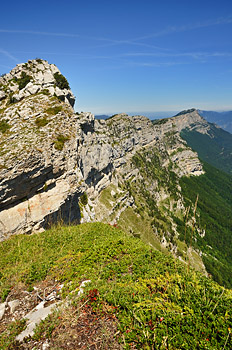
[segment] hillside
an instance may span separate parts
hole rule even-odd
[[[196,198],[196,192],[199,196],[197,207],[198,216],[196,221],[199,226],[205,229],[202,238],[198,237],[197,241],[193,242],[193,245],[197,245],[203,253],[203,261],[208,272],[212,275],[217,282],[226,286],[232,289],[232,248],[232,200],[231,196],[232,190],[232,177],[213,167],[206,163],[204,165],[205,174],[196,179],[192,177],[188,178],[182,178],[180,182],[183,196],[186,202],[186,206],[190,205]],[[180,225],[178,229],[182,233],[180,238],[184,236],[184,227]],[[186,240],[190,241],[190,237],[186,236]]]
[[[232,133],[232,111],[217,112],[213,111],[209,111],[199,110],[198,113],[208,121],[212,123],[214,123],[218,125],[225,130],[231,133]]]
[[[137,236],[157,249],[163,251],[170,251],[181,259],[190,261],[195,268],[206,274],[202,258],[201,245],[185,243],[177,225],[185,227],[186,231],[191,231],[194,222],[193,209],[186,223],[186,200],[181,192],[180,179],[186,176],[198,177],[205,173],[198,157],[180,136],[182,131],[193,130],[206,136],[211,132],[211,125],[202,118],[196,110],[185,111],[172,118],[164,119],[152,123],[148,118],[141,116],[130,117],[125,114],[119,114],[105,120],[96,120],[91,113],[74,113],[72,95],[67,81],[54,65],[50,65],[45,61],[38,59],[18,66],[2,78],[0,89],[4,95],[1,101],[1,121],[6,127],[2,129],[0,184],[1,188],[0,197],[0,236],[2,240],[16,233],[27,233],[40,232],[59,220],[65,223],[79,223],[93,221],[100,221],[117,225],[127,232]],[[199,222],[193,239],[200,242],[205,228]],[[192,209],[195,201],[192,197]],[[231,283],[226,280],[221,283]]]
[[[232,174],[232,134],[229,133],[218,127],[213,124],[209,124],[210,128],[207,133],[203,133],[199,132],[193,128],[191,130],[189,129],[182,130],[181,135],[187,142],[189,146],[193,149],[198,153],[200,158],[214,166],[228,173],[228,174]]]
[[[186,265],[173,258],[170,254],[165,255],[153,249],[138,239],[108,225],[96,223],[70,227],[56,227],[43,233],[29,236],[19,235],[1,243],[0,265],[1,269],[1,297],[6,298],[6,287],[10,290],[8,297],[8,303],[14,300],[16,295],[19,302],[12,313],[7,307],[1,323],[0,345],[2,350],[11,349],[42,349],[43,344],[52,349],[136,349],[224,349],[231,349],[232,339],[230,330],[232,297],[231,291],[224,289],[209,279],[197,273]],[[65,302],[63,307],[59,306],[57,310],[38,326],[33,336],[21,342],[14,341],[15,336],[21,333],[26,326],[23,317],[31,300],[35,300],[36,294],[43,298],[50,293],[53,287],[64,284],[60,298]],[[78,296],[82,280],[90,280],[85,284],[83,296]]]
[[[85,315],[81,311],[80,316],[97,327],[99,340],[108,319],[110,325],[107,329],[108,339],[102,347],[123,348],[159,348],[182,349],[205,348],[209,344],[216,349],[227,348],[231,338],[228,329],[230,292],[222,288],[232,288],[231,215],[232,211],[231,192],[231,143],[230,134],[208,122],[194,109],[184,111],[173,117],[152,122],[148,118],[139,115],[129,116],[123,113],[114,115],[106,120],[97,120],[90,112],[74,113],[73,106],[75,100],[67,81],[56,66],[40,59],[36,59],[17,66],[0,80],[0,131],[1,135],[0,152],[0,238],[3,253],[0,259],[0,286],[1,294],[0,317],[5,317],[2,342],[6,342],[10,331],[10,343],[24,326],[24,321],[15,323],[6,331],[12,304],[7,303],[19,298],[21,304],[21,292],[28,297],[17,317],[21,318],[36,305],[36,299],[40,299],[43,312],[50,310],[52,304],[45,299],[46,291],[53,301],[68,296],[72,290],[82,290],[81,282],[91,279],[86,299],[73,301],[72,307],[59,316],[51,319],[51,328],[42,325],[28,347],[36,343],[41,350],[43,340],[50,334],[55,349],[69,341],[62,335],[66,325],[71,338],[73,330],[71,321],[77,324],[72,315],[77,313],[87,301],[91,301]],[[215,331],[202,334],[199,329],[207,327],[209,321],[215,323]],[[112,286],[109,296],[106,286]],[[77,340],[82,344],[83,333]],[[219,283],[222,287],[211,281],[210,277]],[[99,320],[100,314],[104,320],[102,324]],[[216,308],[220,300],[220,311]],[[88,339],[95,339],[93,333]],[[225,327],[221,325],[226,318]]]

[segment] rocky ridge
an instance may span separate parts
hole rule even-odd
[[[33,60],[30,60],[26,63],[17,65],[11,72],[0,77],[0,99],[5,107],[10,102],[16,102],[20,101],[26,97],[42,92],[48,93],[52,96],[56,96],[63,101],[70,104],[73,108],[75,102],[75,98],[70,89],[67,80],[62,75],[57,67],[53,64],[49,64],[46,60],[37,59]]]
[[[125,114],[116,115],[107,120],[96,120],[91,113],[73,113],[73,93],[64,87],[62,99],[55,82],[55,73],[60,74],[55,65],[50,65],[45,61],[38,59],[19,65],[8,74],[1,78],[1,91],[6,94],[1,99],[0,119],[3,126],[0,148],[1,155],[0,172],[0,236],[2,240],[15,233],[30,233],[43,229],[49,224],[58,220],[77,223],[102,219],[114,223],[127,208],[136,208],[135,200],[126,189],[119,189],[120,182],[141,176],[131,160],[136,153],[142,150],[153,148],[160,154],[161,166],[167,169],[171,167],[178,176],[189,175],[199,175],[203,173],[202,166],[197,156],[180,137],[179,131],[183,128],[202,121],[196,112],[166,120],[159,125],[153,125],[150,120],[142,116],[129,117]],[[115,186],[112,197],[118,197],[116,201],[112,199],[111,218],[108,209],[101,202],[101,194],[110,186]],[[33,78],[19,92],[16,88],[23,71]],[[158,202],[168,197],[167,190],[162,191],[154,187],[153,191]],[[37,89],[30,89],[33,84]],[[87,200],[82,200],[86,194]]]

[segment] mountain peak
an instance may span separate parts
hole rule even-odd
[[[26,63],[17,64],[9,73],[0,77],[0,101],[1,107],[5,107],[10,104],[20,101],[26,97],[43,92],[45,92],[52,96],[57,96],[61,100],[69,104],[73,107],[75,102],[75,98],[71,91],[67,80],[60,72],[56,65],[50,64],[45,60],[37,58],[37,59],[30,60]]]
[[[198,110],[194,108],[192,108],[190,109],[184,110],[175,115],[175,117],[178,116],[187,114],[192,113]]]
[[[203,134],[208,133],[210,126],[208,122],[199,114],[198,110],[193,108],[194,109],[185,110],[179,113],[175,116],[171,118],[177,128],[179,132],[185,128],[194,129]]]

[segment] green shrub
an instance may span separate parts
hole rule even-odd
[[[43,91],[42,89],[40,93],[47,96],[50,95],[49,90],[47,89],[43,89]]]
[[[15,340],[15,337],[23,331],[26,327],[26,320],[25,319],[19,320],[14,321],[8,326],[6,331],[0,333],[0,349],[3,350],[20,349],[19,344],[19,342]]]
[[[49,315],[46,319],[41,321],[41,323],[36,326],[34,336],[33,334],[33,339],[38,340],[36,341],[43,339],[45,336],[46,338],[46,339],[51,337],[53,331],[57,325],[59,320],[57,316],[56,318],[55,315]]]
[[[83,206],[87,205],[88,201],[88,198],[86,193],[84,191],[83,195],[80,196],[80,202]]]
[[[56,85],[61,89],[70,89],[69,83],[68,82],[66,78],[61,74],[57,72],[54,75],[54,77],[56,81]]]
[[[21,73],[21,78],[18,79],[17,82],[19,86],[19,90],[23,89],[30,81],[32,78],[32,77],[28,75],[24,72]]]
[[[36,62],[40,64],[44,63],[43,62],[43,60],[39,58],[36,58]]]
[[[38,117],[35,121],[35,123],[38,128],[46,126],[49,122],[46,117],[40,118],[42,117]]]
[[[64,145],[64,143],[70,139],[68,136],[65,136],[60,134],[59,136],[58,134],[56,141],[55,139],[54,145],[56,149],[61,151],[63,149]]]
[[[62,109],[62,106],[54,106],[56,107],[51,107],[46,110],[45,113],[47,113],[49,115],[55,115],[59,113]]]
[[[13,95],[13,93],[10,93],[9,95],[9,99],[8,104],[12,104],[16,102],[17,102],[17,101]]]
[[[3,133],[7,132],[11,127],[8,123],[8,119],[6,120],[1,120],[0,123],[0,131]]]
[[[10,286],[8,285],[4,285],[6,286],[2,287],[2,293],[1,297],[3,302],[5,301],[11,290]]]

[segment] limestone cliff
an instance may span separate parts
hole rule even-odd
[[[42,229],[52,223],[60,220],[67,223],[100,220],[123,224],[123,217],[131,210],[139,221],[141,217],[141,191],[136,194],[132,189],[137,180],[138,189],[145,183],[153,197],[158,209],[163,205],[168,211],[175,205],[177,210],[184,210],[182,199],[176,182],[177,198],[171,198],[168,182],[172,181],[169,175],[170,170],[178,177],[185,175],[199,175],[203,173],[202,166],[196,154],[186,144],[179,134],[180,130],[197,122],[202,125],[202,121],[197,113],[171,118],[153,125],[150,120],[142,116],[129,117],[125,114],[116,115],[106,120],[96,120],[91,113],[75,113],[73,109],[74,97],[65,78],[60,80],[60,73],[55,65],[50,65],[45,61],[38,59],[18,66],[0,80],[0,121],[1,125],[0,164],[0,240],[16,233],[31,233]],[[141,157],[149,173],[149,164],[153,164],[153,159],[157,158],[157,168],[160,172],[158,178],[152,180],[136,162],[137,157]],[[155,235],[154,241],[167,241],[167,236],[175,233],[175,225],[170,219],[170,229],[166,229],[167,235],[162,235],[156,226],[160,221],[153,222],[150,235]],[[136,234],[135,230],[130,226],[131,233]],[[144,202],[144,209],[148,205]]]

